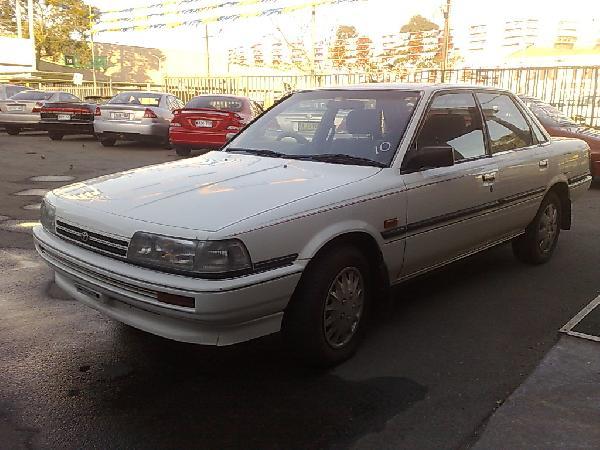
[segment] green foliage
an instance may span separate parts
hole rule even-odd
[[[91,60],[91,50],[88,43],[90,27],[89,8],[82,0],[34,0],[33,4],[34,26],[34,34],[36,46],[36,52],[39,57],[62,63],[65,55],[75,55],[81,64],[89,64]],[[17,25],[15,0],[0,0],[0,16],[4,20],[0,20],[0,33],[16,35]],[[24,37],[28,37],[27,11],[27,0],[19,0],[21,5],[21,18]],[[92,15],[96,15],[98,11],[95,7],[92,11]]]
[[[401,27],[400,32],[414,32],[435,30],[439,29],[439,26],[433,22],[420,15],[415,15],[405,24]]]

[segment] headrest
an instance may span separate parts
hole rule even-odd
[[[370,134],[375,135],[381,132],[381,118],[378,110],[372,109],[356,110],[356,109],[349,112],[346,118],[346,128],[349,133],[354,134]]]

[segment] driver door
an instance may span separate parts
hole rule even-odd
[[[410,154],[428,146],[448,145],[454,149],[454,165],[448,167],[430,168],[414,171],[403,169],[407,192],[407,227],[405,258],[401,278],[410,277],[469,253],[493,237],[488,224],[493,218],[488,213],[488,207],[494,203],[495,196],[493,186],[498,167],[487,151],[482,117],[472,92],[463,90],[456,92],[443,92],[436,94],[431,103],[414,141],[405,159],[410,158]]]

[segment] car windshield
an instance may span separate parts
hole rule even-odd
[[[52,97],[53,93],[52,92],[32,91],[22,91],[12,96],[10,100],[29,100],[33,101],[48,100]]]
[[[253,153],[265,156],[302,159],[344,164],[369,165],[384,167],[389,166],[402,139],[420,96],[418,91],[390,90],[323,90],[296,93],[270,109],[246,130],[233,139],[224,150],[231,152]]]
[[[192,99],[185,105],[185,108],[201,108],[214,109],[232,112],[239,112],[242,110],[243,104],[240,99],[224,96],[200,96]]]
[[[162,95],[154,93],[128,92],[124,92],[117,95],[111,99],[108,103],[111,104],[140,105],[147,106],[159,106]]]
[[[546,103],[538,101],[529,101],[525,100],[526,105],[527,105],[538,119],[543,125],[568,127],[575,126],[579,125],[563,113],[558,109]]]

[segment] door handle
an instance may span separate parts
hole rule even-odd
[[[548,159],[544,159],[539,161],[539,168],[547,168],[549,163]]]
[[[485,173],[481,175],[481,178],[484,183],[492,183],[495,181],[496,177],[496,172],[491,172],[489,173]]]

